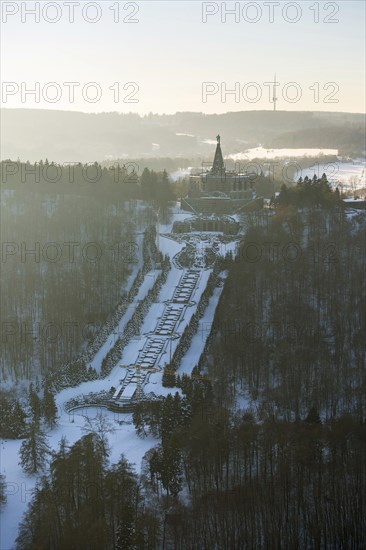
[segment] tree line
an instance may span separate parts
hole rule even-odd
[[[366,490],[365,425],[346,413],[323,423],[318,411],[313,407],[300,419],[289,421],[269,416],[262,422],[257,422],[256,411],[249,408],[233,411],[217,403],[209,378],[196,369],[191,378],[185,375],[180,394],[170,395],[155,402],[141,402],[133,417],[136,429],[141,438],[150,435],[160,438],[160,443],[145,455],[141,475],[137,476],[123,457],[113,466],[108,466],[109,448],[103,441],[106,430],[98,434],[92,431],[71,446],[63,439],[58,450],[51,458],[50,473],[41,479],[20,527],[16,548],[23,549],[103,548],[110,549],[184,549],[217,548],[228,550],[235,548],[362,548],[366,542],[365,499]]]

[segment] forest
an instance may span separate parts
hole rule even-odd
[[[108,425],[97,427],[71,446],[64,438],[57,452],[51,453],[49,474],[42,476],[21,526],[17,541],[17,549],[182,549],[317,548],[363,548],[366,543],[366,425],[364,268],[365,262],[365,218],[363,213],[348,215],[340,206],[338,195],[318,205],[319,194],[309,190],[315,201],[305,208],[293,205],[302,189],[282,190],[275,215],[252,218],[260,223],[250,223],[236,259],[228,257],[223,264],[228,274],[204,354],[190,375],[178,375],[170,370],[166,385],[172,387],[172,394],[154,401],[141,401],[134,410],[133,420],[138,437],[154,436],[160,442],[146,453],[139,476],[122,456],[119,464],[109,464]],[[321,179],[308,184],[321,189],[327,199],[329,191]],[[30,461],[24,449],[24,462]]]
[[[363,335],[365,331],[365,219],[363,213],[348,215],[340,207],[298,208],[290,204],[278,207],[268,226],[254,226],[248,230],[238,255],[232,266],[217,309],[209,344],[202,364],[209,372],[221,403],[226,404],[233,403],[238,396],[257,402],[259,413],[292,420],[303,417],[314,406],[323,419],[332,419],[345,412],[351,413],[361,422],[365,422],[365,355]]]
[[[35,164],[6,161],[1,163],[2,199],[1,231],[2,237],[2,277],[1,340],[3,352],[1,358],[1,377],[5,380],[35,379],[74,359],[92,342],[101,326],[114,314],[116,306],[126,294],[127,283],[134,274],[135,266],[142,254],[142,231],[157,220],[153,209],[160,206],[162,218],[167,215],[167,205],[174,195],[166,173],[146,169],[138,176],[133,167],[103,168],[96,163],[90,166],[78,164],[71,167],[50,163],[46,160]],[[14,274],[18,282],[14,286]]]
[[[150,433],[161,438],[161,444],[146,454],[141,475],[137,476],[122,456],[118,464],[108,465],[108,446],[105,434],[108,430],[87,434],[71,446],[62,438],[58,451],[52,454],[49,475],[43,477],[37,485],[34,496],[20,527],[17,543],[18,550],[95,549],[182,549],[311,548],[363,548],[366,540],[365,505],[366,476],[365,457],[365,425],[346,413],[323,424],[314,407],[304,418],[292,422],[269,416],[258,423],[250,410],[233,413],[216,403],[209,379],[194,373],[182,383],[183,397],[170,395],[159,402],[142,404],[134,413],[135,428],[142,437]]]
[[[366,229],[365,0],[201,1],[197,0],[1,1],[1,44],[0,215],[1,249],[0,276],[0,550],[366,550]]]

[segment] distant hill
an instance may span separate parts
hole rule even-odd
[[[359,151],[365,129],[365,115],[350,113],[262,111],[231,112],[219,115],[190,112],[179,112],[173,115],[146,115],[110,113],[92,114],[68,111],[25,109],[1,109],[2,135],[1,160],[7,158],[34,161],[47,158],[57,162],[87,162],[138,157],[209,157],[212,153],[217,132],[221,134],[225,154],[240,152],[247,148],[262,144],[266,146],[297,147],[307,146],[333,148],[342,147],[348,152]]]
[[[343,126],[338,126],[322,128],[316,128],[297,130],[290,132],[286,132],[272,139],[268,146],[272,148],[281,148],[285,147],[296,148],[306,148],[310,147],[329,148],[335,148],[339,149],[340,153],[344,155],[361,154],[366,151],[366,146],[365,127],[361,125],[344,124]]]

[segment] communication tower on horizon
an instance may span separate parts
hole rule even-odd
[[[277,83],[276,78],[276,73],[274,76],[273,94],[273,107],[274,113],[276,110],[276,106],[278,99],[276,93],[276,87]]]

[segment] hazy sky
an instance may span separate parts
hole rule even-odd
[[[93,112],[107,111],[172,113],[178,111],[202,111],[208,113],[273,108],[265,82],[272,81],[275,71],[279,82],[277,109],[365,112],[365,5],[363,1],[313,2],[247,2],[153,1],[143,2],[39,2],[40,22],[27,10],[35,9],[36,2],[2,2],[2,107],[35,107]],[[34,96],[20,94],[37,86],[37,103]],[[71,102],[71,86],[64,82],[77,82]],[[204,103],[202,95],[203,86],[209,92]],[[236,9],[236,15],[225,15],[225,10]],[[70,22],[70,12],[74,9],[74,22]],[[236,90],[236,94],[224,94],[230,90]],[[207,21],[203,22],[205,12]]]

